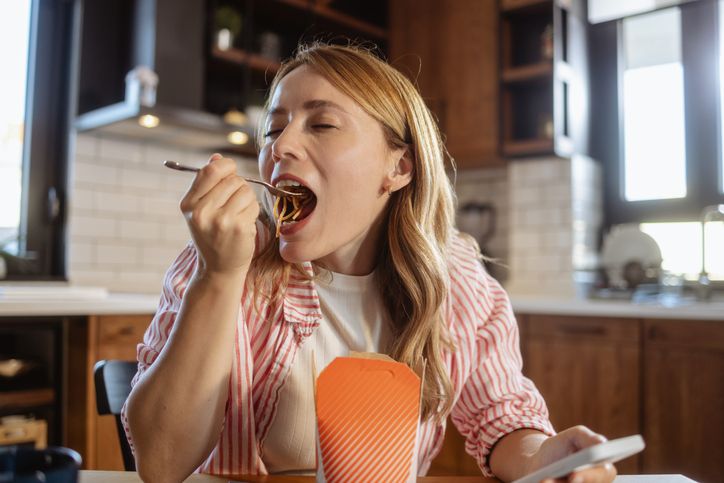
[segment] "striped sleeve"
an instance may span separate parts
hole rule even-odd
[[[168,340],[183,298],[187,286],[196,269],[197,261],[197,254],[193,244],[189,243],[168,269],[164,279],[161,297],[157,311],[145,333],[143,341],[137,347],[138,371],[132,384],[135,384],[147,369],[157,358]]]
[[[467,341],[459,346],[457,356],[469,370],[451,415],[454,424],[466,439],[466,451],[475,458],[485,476],[494,476],[489,465],[489,456],[495,444],[504,436],[516,430],[527,428],[538,430],[548,435],[554,435],[555,431],[549,421],[547,407],[541,395],[532,382],[522,374],[522,361],[519,344],[519,332],[507,294],[497,281],[487,274],[472,250],[460,249],[460,253],[467,255],[452,270],[453,286],[452,305],[457,306],[459,325],[465,325],[459,331]]]
[[[196,250],[192,242],[188,244],[168,269],[164,278],[162,293],[157,311],[145,333],[143,340],[137,347],[137,355],[138,367],[137,372],[130,385],[133,387],[158,357],[169,337],[177,316],[185,290],[196,268],[197,260]],[[121,418],[128,441],[133,449],[126,413],[126,405],[125,402],[121,412]]]
[[[168,269],[165,275],[158,309],[150,325],[145,333],[143,342],[137,346],[138,371],[132,383],[134,385],[147,369],[156,359],[168,340],[178,312],[187,286],[195,272],[198,261],[197,251],[193,242],[189,241],[187,245]],[[255,256],[271,241],[269,231],[261,220],[256,221]]]

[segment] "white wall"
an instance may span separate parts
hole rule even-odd
[[[178,204],[191,180],[190,173],[173,171],[162,166],[163,160],[170,159],[189,164],[202,164],[212,153],[186,151],[173,147],[105,137],[95,134],[81,133],[76,138],[75,159],[71,166],[71,193],[69,201],[68,249],[69,259],[69,277],[72,284],[102,286],[114,291],[159,293],[164,273],[166,269],[188,240],[188,232]],[[257,175],[255,162],[245,162],[240,165],[252,175]]]
[[[597,264],[597,234],[601,226],[602,200],[601,174],[599,165],[589,158],[577,156],[571,159],[554,157],[509,161],[510,209],[510,279],[507,287],[510,292],[524,294],[572,296],[576,293],[573,279],[574,271],[592,268]]]

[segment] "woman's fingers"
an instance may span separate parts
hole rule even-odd
[[[567,480],[561,480],[570,483],[609,483],[613,481],[617,474],[616,467],[612,464],[609,463],[604,465],[593,467],[588,469],[573,473],[569,475]]]
[[[224,158],[215,153],[210,159],[208,163],[197,172],[193,181],[181,203],[181,207],[182,211],[189,211],[195,207],[199,200],[211,190],[223,179],[229,176],[236,174],[236,164],[231,158]]]
[[[545,479],[540,483],[609,483],[613,481],[617,475],[616,467],[611,464],[605,464],[607,465],[598,466],[572,473],[566,477],[555,479]]]
[[[225,204],[220,208],[223,210],[235,214],[242,214],[251,209],[250,216],[254,221],[258,217],[259,211],[259,204],[255,194],[249,185],[245,183],[241,186],[233,193],[229,197]]]
[[[594,432],[585,426],[579,425],[567,429],[561,432],[561,435],[565,433],[568,438],[569,443],[572,447],[573,451],[572,452],[607,441],[606,437]]]
[[[539,465],[541,467],[584,449],[607,441],[604,436],[596,433],[585,426],[579,425],[567,429],[550,438],[542,445],[540,451],[543,457]],[[615,467],[611,464],[605,464],[578,471],[561,478],[542,480],[546,483],[569,483],[573,482],[580,483],[608,483],[614,480],[616,473]]]
[[[197,201],[197,206],[208,206],[214,208],[220,208],[225,205],[233,194],[246,183],[243,179],[235,174],[232,174],[222,179]]]

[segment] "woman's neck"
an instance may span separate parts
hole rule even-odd
[[[380,248],[383,238],[386,234],[386,230],[381,229],[383,228],[382,220],[387,220],[383,213],[369,228],[368,230],[355,239],[331,253],[315,261],[315,264],[323,268],[332,272],[347,275],[357,275],[355,276],[367,275],[373,272],[377,265]]]

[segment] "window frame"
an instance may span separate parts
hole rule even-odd
[[[682,30],[682,62],[684,73],[684,86],[687,193],[685,198],[654,200],[626,201],[624,195],[624,178],[623,73],[623,22],[619,20],[590,26],[590,39],[592,119],[592,156],[602,162],[604,170],[604,223],[607,227],[622,223],[692,221],[699,220],[702,209],[706,206],[724,202],[720,184],[721,128],[719,82],[718,0],[700,0],[669,8],[679,8],[681,12]]]
[[[32,263],[18,262],[19,269],[12,273],[8,261],[8,273],[5,280],[17,281],[32,280],[67,280],[66,267],[66,201],[68,193],[68,170],[71,148],[71,131],[75,110],[75,67],[79,40],[80,0],[32,0],[31,6],[27,80],[22,165],[21,213],[19,231],[19,257],[36,256]]]

